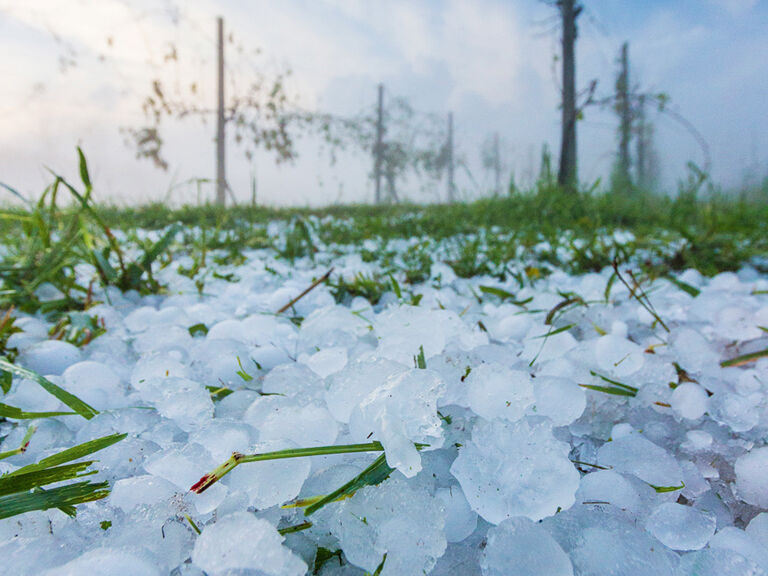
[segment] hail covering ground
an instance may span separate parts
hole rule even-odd
[[[119,431],[129,437],[99,453],[98,476],[113,485],[109,498],[80,506],[76,519],[55,510],[28,513],[0,521],[0,555],[7,574],[212,575],[351,575],[485,574],[737,576],[768,574],[768,412],[768,358],[724,369],[721,360],[767,348],[768,278],[749,266],[707,279],[692,269],[678,276],[697,296],[662,278],[642,287],[669,331],[619,282],[611,282],[612,269],[576,276],[552,268],[540,276],[529,262],[505,262],[512,275],[461,278],[444,262],[451,238],[436,244],[426,281],[407,286],[402,278],[373,305],[360,295],[337,302],[327,285],[319,285],[281,316],[274,313],[334,265],[334,278],[376,273],[378,264],[361,258],[361,250],[377,250],[376,242],[361,246],[318,246],[318,253],[289,263],[271,250],[247,250],[245,262],[220,267],[200,295],[193,279],[178,270],[193,265],[191,256],[179,256],[155,275],[168,292],[149,296],[108,288],[89,312],[105,320],[106,332],[82,348],[48,338],[49,325],[39,317],[21,316],[10,342],[19,352],[17,363],[44,375],[101,411],[91,421],[66,415],[39,421],[32,451],[0,462],[0,472],[8,472],[62,448]],[[393,475],[311,515],[312,527],[284,535],[277,530],[305,522],[301,509],[283,507],[297,499],[328,494],[360,473],[378,454],[347,454],[244,463],[200,495],[188,489],[232,454],[371,441],[382,443]],[[59,400],[17,376],[4,402],[30,410],[62,410]],[[18,446],[27,428],[4,423],[4,446]],[[272,223],[267,231],[281,243],[287,225]],[[388,246],[403,255],[416,240],[398,240]],[[59,297],[54,288],[42,285],[37,294],[42,301]],[[95,272],[85,263],[77,269],[86,282]],[[205,386],[232,391],[222,398]],[[426,369],[414,360],[422,349]],[[610,240],[631,241],[627,233]]]

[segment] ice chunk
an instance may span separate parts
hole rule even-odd
[[[302,351],[310,352],[318,349],[334,347],[347,347],[369,332],[369,323],[359,316],[352,313],[350,309],[339,305],[335,305],[315,310],[308,315],[302,323],[299,335],[299,346]]]
[[[86,402],[100,409],[111,407],[118,407],[122,404],[120,400],[124,395],[119,376],[107,365],[99,362],[85,361],[71,365],[63,372],[64,387],[67,391],[77,396]]]
[[[495,306],[487,310],[488,316],[487,320],[483,321],[494,340],[501,341],[517,341],[522,340],[532,327],[533,321],[530,315],[519,314],[520,308],[509,304],[496,307]]]
[[[157,315],[157,311],[155,308],[148,306],[142,306],[134,310],[125,317],[124,322],[125,325],[130,331],[135,333],[144,331],[152,325]]]
[[[595,345],[595,355],[600,369],[618,378],[625,377],[637,372],[644,364],[644,353],[643,348],[619,335],[611,334],[599,338]]]
[[[723,339],[742,340],[748,340],[760,337],[762,333],[755,322],[754,311],[747,308],[733,306],[729,306],[718,311],[714,325],[715,330]]]
[[[679,330],[675,330],[670,338],[670,350],[675,360],[681,367],[690,372],[700,372],[713,369],[717,367],[717,357],[709,343],[699,332],[690,328],[683,328]]]
[[[69,367],[81,360],[81,352],[77,347],[67,342],[56,340],[47,340],[32,345],[21,352],[18,360],[21,365],[42,375],[60,375]]]
[[[708,546],[712,549],[725,549],[735,551],[768,571],[768,550],[758,541],[752,538],[750,534],[742,530],[732,526],[728,526],[719,530],[711,539]]]
[[[382,356],[408,365],[412,363],[413,356],[418,353],[420,346],[424,348],[426,359],[441,353],[450,339],[461,336],[466,328],[456,313],[446,310],[430,310],[423,307],[402,306],[398,308],[391,308],[377,316],[375,323],[376,335],[380,338],[378,352]]]
[[[496,418],[502,418],[512,421],[520,420],[525,414],[527,410],[535,401],[534,390],[530,375],[524,372],[511,369],[496,363],[483,364],[472,370],[465,382],[467,386],[467,396],[470,408],[478,415],[488,420]]]
[[[637,492],[629,481],[623,476],[611,470],[598,470],[585,475],[582,479],[576,495],[576,500],[583,503],[599,503],[606,502],[620,509],[629,511],[635,514],[641,512],[641,500]]]
[[[271,343],[267,343],[251,349],[250,356],[251,360],[264,370],[270,370],[290,361],[291,359],[285,350]]]
[[[236,340],[220,338],[195,343],[191,353],[192,361],[192,367],[195,371],[197,376],[203,381],[224,386],[239,386],[243,384],[243,378],[237,373],[242,370],[249,374],[254,374],[257,368],[249,362],[249,351],[246,345]]]
[[[246,463],[240,465],[224,478],[231,489],[245,492],[248,496],[250,505],[263,509],[282,504],[296,497],[299,493],[305,480],[309,476],[311,465],[310,458],[291,458],[275,460]],[[251,452],[267,452],[296,447],[295,445],[285,442],[278,443],[259,443],[252,448]]]
[[[690,507],[672,502],[666,502],[656,507],[646,521],[646,529],[669,548],[680,551],[699,550],[706,545],[715,532],[716,522],[714,516]]]
[[[259,426],[259,440],[264,442],[288,440],[301,447],[318,446],[333,444],[338,434],[338,424],[326,407],[311,403],[300,406],[296,405],[285,406],[281,410],[270,412]]]
[[[322,398],[323,383],[320,377],[307,366],[296,363],[288,363],[275,368],[268,373],[264,379],[262,386],[262,392],[270,394],[280,394],[287,397],[292,397],[318,399]]]
[[[691,430],[686,433],[686,441],[681,446],[682,448],[691,452],[694,452],[708,449],[712,445],[713,439],[712,435],[705,431],[701,430]]]
[[[622,512],[611,507],[602,510],[596,507],[575,506],[569,510],[545,520],[543,524],[571,559],[575,574],[597,576],[609,575],[618,576],[677,576],[675,571],[678,563],[678,555],[663,546],[643,529],[638,527],[633,519]]]
[[[768,573],[755,563],[735,551],[724,549],[706,549],[682,556],[678,572],[679,576],[766,576]]]
[[[573,576],[573,568],[570,560],[561,547],[544,528],[527,518],[519,517],[506,520],[488,531],[487,544],[481,562],[484,576],[506,576],[513,572],[517,576]]]
[[[356,406],[374,390],[385,383],[386,379],[405,372],[407,368],[401,364],[387,359],[374,359],[352,362],[339,372],[329,377],[328,382],[328,388],[325,394],[325,398],[329,409],[338,422],[348,423],[352,410]]]
[[[433,370],[413,369],[392,376],[365,398],[352,412],[350,420],[350,432],[358,441],[363,442],[370,437],[379,440],[385,448],[387,461],[390,466],[399,470],[407,477],[412,477],[421,470],[421,459],[414,443],[421,443],[436,447],[442,446],[443,430],[437,412],[437,400],[443,393],[445,385],[441,377]]]
[[[190,369],[178,359],[170,354],[163,354],[165,355],[153,356],[140,360],[136,365],[131,374],[130,381],[132,386],[139,390],[143,389],[147,380],[151,378],[160,378],[173,377],[188,378],[190,375]]]
[[[366,487],[359,491],[350,499],[338,505],[330,521],[330,530],[337,537],[347,560],[371,573],[376,569],[386,553],[387,557],[381,576],[399,576],[407,574],[428,574],[447,547],[443,530],[445,519],[441,505],[422,488],[412,487],[401,477],[395,476],[380,485]]]
[[[757,543],[764,547],[766,549],[768,549],[768,513],[764,512],[754,517],[749,523],[746,529],[747,534]]]
[[[747,397],[723,390],[714,394],[710,399],[709,413],[716,422],[729,426],[735,432],[745,432],[750,430],[758,424],[760,418],[758,408],[761,398],[760,394]]]
[[[738,496],[747,503],[764,509],[768,508],[768,484],[766,480],[768,476],[768,446],[754,449],[738,458],[735,463],[736,487]]]
[[[435,493],[435,498],[439,499],[443,503],[446,515],[445,532],[447,542],[460,542],[473,533],[477,525],[477,514],[472,510],[459,485],[451,485],[451,486],[438,489]]]
[[[287,548],[282,545],[284,539],[270,523],[247,512],[235,512],[206,527],[197,539],[192,554],[192,561],[211,576],[230,574],[236,571],[255,571],[266,576],[302,576],[307,571],[307,565]]]
[[[64,565],[42,572],[43,576],[78,576],[84,574],[100,574],[112,576],[160,576],[163,572],[156,564],[156,560],[147,554],[120,548],[111,548],[104,547],[92,549]]]
[[[512,516],[526,516],[535,521],[553,514],[559,509],[567,509],[574,503],[580,475],[568,458],[570,449],[569,445],[552,437],[550,423],[542,422],[531,426],[525,419],[512,424],[498,419],[491,422],[479,421],[473,430],[471,442],[460,448],[458,457],[451,467],[451,472],[459,481],[466,497],[473,509],[489,522],[497,524]]]
[[[145,462],[144,467],[147,472],[171,482],[183,490],[187,489],[216,464],[205,449],[197,444],[187,444],[181,449],[175,448],[154,454]]]
[[[698,384],[690,382],[684,382],[677,386],[672,393],[670,404],[674,412],[680,417],[691,420],[695,420],[703,416],[708,407],[708,396],[706,390]]]
[[[565,426],[572,423],[580,417],[586,407],[586,392],[574,382],[563,378],[558,378],[539,376],[533,382],[536,403],[532,413],[548,417],[555,426]]]
[[[301,355],[298,361],[305,364],[323,379],[343,369],[347,362],[347,352],[346,348],[340,347],[333,347],[318,351],[310,356],[306,355]]]
[[[112,505],[119,508],[128,513],[138,506],[151,506],[169,500],[177,491],[177,486],[162,478],[150,475],[143,475],[122,479],[116,482],[110,494],[108,502]]]
[[[633,433],[606,443],[598,451],[598,464],[611,467],[616,471],[631,474],[635,476],[654,487],[668,487],[682,486],[683,473],[675,458],[662,448],[648,440],[638,433]]]
[[[209,393],[200,383],[184,378],[170,377],[168,378],[155,378],[149,379],[142,383],[141,396],[145,401],[153,403],[161,415],[174,421],[182,430],[191,431],[205,424],[213,415],[214,407]]]
[[[206,425],[190,435],[190,441],[198,443],[207,449],[215,461],[222,461],[229,457],[233,452],[244,452],[249,449],[256,439],[258,435],[257,431],[248,424],[234,420],[229,420],[222,418],[215,418]]]
[[[578,346],[578,342],[567,330],[547,337],[547,333],[553,331],[551,326],[535,325],[528,333],[524,341],[524,349],[520,357],[529,362],[535,359],[537,363],[543,364],[554,360],[560,358]]]

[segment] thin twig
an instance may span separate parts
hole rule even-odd
[[[328,279],[334,270],[333,266],[321,277],[312,283],[310,286],[297,296],[291,300],[277,311],[276,314],[281,314],[286,311],[292,307],[302,298],[319,285]]]
[[[628,283],[619,270],[618,261],[614,260],[612,265],[617,277],[628,290],[631,297],[635,298],[643,307],[664,329],[669,334],[670,329],[655,310],[648,297],[646,292],[641,287],[634,274],[629,269],[628,272],[634,284],[634,287]]]

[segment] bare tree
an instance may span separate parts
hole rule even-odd
[[[577,37],[577,19],[582,9],[580,3],[575,0],[558,0],[557,5],[561,13],[562,19],[562,107],[561,134],[561,149],[558,176],[558,183],[567,190],[576,190],[578,183],[577,158],[577,133],[576,126],[577,118],[575,46]]]
[[[121,128],[127,144],[134,148],[137,158],[149,159],[160,169],[167,170],[168,162],[164,154],[164,141],[163,134],[168,120],[182,121],[192,118],[204,124],[212,117],[221,114],[217,139],[219,146],[223,146],[223,126],[232,127],[236,144],[241,146],[247,159],[251,159],[258,148],[262,148],[274,154],[277,162],[289,161],[295,158],[294,141],[290,124],[298,115],[290,113],[293,106],[286,92],[285,82],[291,71],[287,70],[270,75],[258,71],[252,74],[245,90],[233,90],[227,100],[222,100],[221,110],[202,100],[198,89],[199,81],[193,82],[184,89],[169,90],[162,75],[151,81],[150,88],[141,106],[147,122],[142,126]],[[175,46],[171,46],[161,71],[170,73],[169,66],[178,65],[180,57]],[[235,44],[234,37],[230,33],[226,38],[226,44]],[[223,61],[219,61],[219,75],[223,70]],[[223,161],[222,154],[218,154],[218,162]],[[219,82],[219,90],[223,90],[223,82]]]
[[[619,149],[617,175],[622,186],[631,186],[632,182],[631,173],[630,144],[632,136],[633,113],[630,96],[629,57],[629,46],[626,41],[622,46],[620,58],[620,70],[616,80],[615,101],[614,107],[619,117],[620,122],[619,129]]]

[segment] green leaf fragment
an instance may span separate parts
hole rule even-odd
[[[98,411],[74,395],[68,392],[35,372],[13,364],[4,358],[0,358],[0,368],[19,377],[29,379],[36,382],[49,393],[58,399],[78,414],[87,419],[91,419],[98,414]]]

